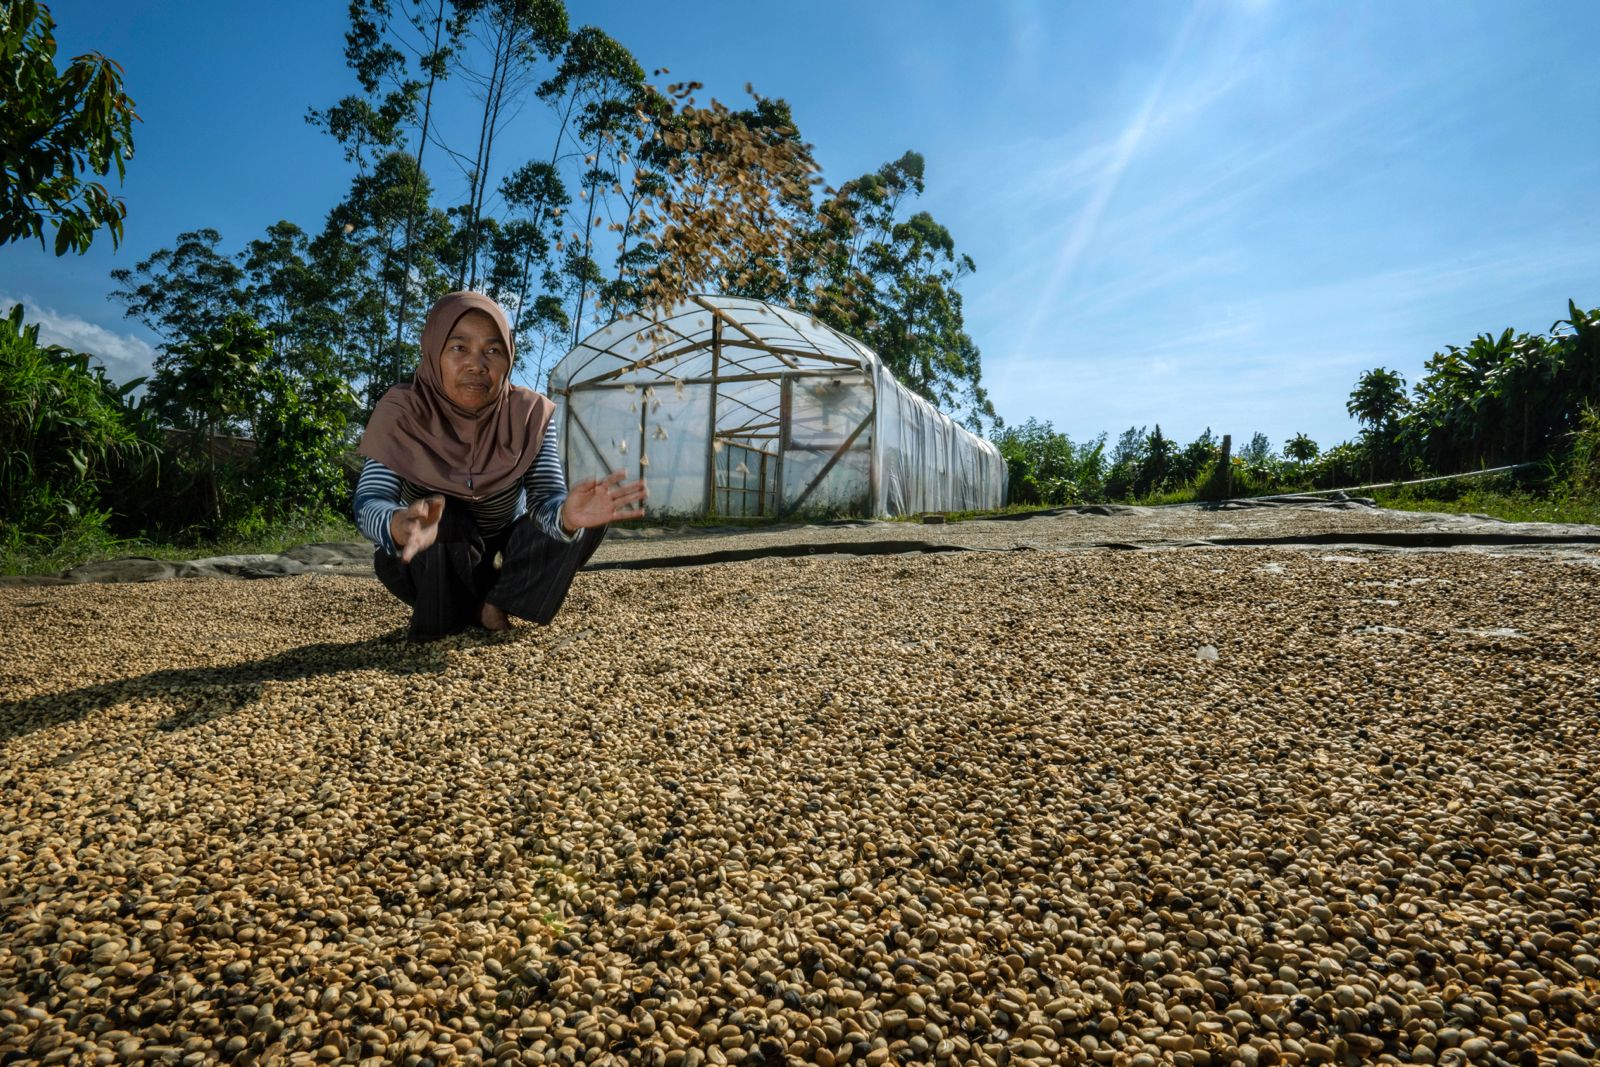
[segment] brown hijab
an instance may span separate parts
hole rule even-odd
[[[490,497],[516,483],[534,463],[555,408],[551,400],[532,390],[511,384],[509,372],[498,394],[475,413],[450,401],[443,387],[441,359],[445,343],[459,318],[476,309],[491,315],[514,361],[514,341],[503,309],[491,298],[475,292],[453,292],[441,298],[429,312],[421,336],[421,359],[412,384],[393,385],[380,399],[366,427],[357,452],[384,465],[408,481],[436,492],[475,501]]]

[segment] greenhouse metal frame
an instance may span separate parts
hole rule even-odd
[[[580,342],[551,371],[547,392],[561,408],[562,451],[572,483],[622,469],[650,485],[647,514],[659,517],[883,516],[996,508],[1005,500],[1006,467],[997,449],[900,384],[869,347],[802,312],[747,297],[694,296],[655,316],[635,315],[614,321]]]

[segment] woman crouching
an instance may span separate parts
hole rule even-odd
[[[624,471],[567,488],[549,398],[509,381],[515,351],[505,314],[496,302],[480,293],[456,292],[441,298],[430,311],[421,336],[421,360],[412,383],[392,386],[377,404],[357,450],[366,458],[354,497],[355,520],[365,536],[376,543],[375,570],[385,587],[412,607],[411,638],[425,641],[479,625],[492,630],[509,629],[509,615],[545,625],[557,614],[576,571],[596,550],[610,521],[642,515],[644,482],[623,483]]]

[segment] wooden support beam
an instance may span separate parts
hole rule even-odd
[[[574,384],[579,386],[602,385],[629,374],[654,369],[659,380],[672,380],[680,377],[660,370],[660,364],[684,359],[711,348],[711,343],[702,341],[663,351],[645,359]],[[818,353],[783,350],[802,359],[814,359],[839,367],[837,371],[814,368],[807,373],[838,376],[842,371],[853,370],[859,372],[863,370],[860,363]],[[728,353],[729,349],[772,354],[776,350],[758,345],[733,341],[723,337],[718,344],[721,351],[720,363],[750,370],[746,363]],[[777,371],[772,374],[793,373],[790,371]]]
[[[727,430],[717,431],[717,436],[728,436],[738,434],[742,434],[746,431],[754,431],[772,429],[780,426],[779,421],[773,420],[768,422],[758,423],[748,423],[743,426]]]
[[[779,359],[793,369],[799,370],[800,366],[793,357],[768,345],[764,340],[717,306],[696,295],[690,299],[712,313],[716,319],[723,322],[753,342],[755,346]]]
[[[603,384],[629,374],[654,367],[658,364],[679,359],[685,355],[700,351],[705,347],[702,343],[687,347],[661,351],[645,359],[583,381],[574,383],[577,388]],[[663,374],[664,378],[671,377]]]
[[[576,427],[594,452],[606,474],[610,473],[610,459],[599,447],[569,404],[567,414],[569,425]]]
[[[802,349],[770,344],[766,342],[754,343],[724,338],[722,343],[725,348],[737,348],[755,350],[777,355],[789,355],[801,360],[817,360],[845,367],[853,368],[859,371],[864,369],[862,361],[833,355],[814,350]]]
[[[875,447],[868,450],[869,461],[868,486],[869,500],[869,516],[875,516],[878,504],[878,491],[880,475],[879,450]],[[875,443],[878,438],[878,384],[876,375],[870,375],[866,382],[872,393],[872,407],[867,417],[873,421]]]
[[[769,457],[776,458],[776,453],[753,445],[735,441],[730,441],[729,444],[744,451]],[[725,448],[722,454],[727,455],[727,449]]]
[[[785,471],[784,448],[786,444],[791,415],[791,394],[792,382],[786,379],[780,385],[779,437],[776,447],[774,508],[779,514],[783,514],[784,481]]]
[[[838,356],[812,349],[800,349],[774,343],[760,337],[723,310],[695,296],[694,301],[713,315],[713,329],[719,323],[732,327],[743,339],[722,337],[719,343],[722,348],[737,348],[758,351],[776,358],[792,369],[797,370],[802,366],[797,360],[814,360],[842,367],[865,369],[866,360]],[[584,363],[585,368],[597,358],[604,356],[627,361],[627,366],[584,381],[579,384],[595,384],[703,350],[711,344],[706,340],[696,340],[675,327],[664,322],[653,322],[650,327],[665,330],[682,342],[681,346],[660,350],[639,360],[632,360],[617,347],[589,348],[595,355]],[[724,356],[729,362],[738,363],[733,358]],[[638,337],[636,332],[628,337]]]
[[[760,417],[770,417],[773,413],[771,409],[759,407],[731,394],[726,394],[721,398],[725,402],[732,402]]]
[[[839,371],[831,370],[814,370],[790,371],[786,370],[735,375],[722,375],[716,378],[704,376],[677,378],[666,376],[647,384],[658,385],[662,382],[682,381],[686,385],[698,385],[718,383],[734,383],[760,381],[775,381],[786,378],[805,379],[821,378],[836,379],[840,377]],[[563,392],[568,394],[587,389],[625,389],[630,385],[637,387],[638,383],[595,380],[590,382],[575,383]]]
[[[590,348],[597,355],[585,362],[584,369],[601,355],[627,361],[627,365],[615,371],[611,371],[580,383],[587,384],[591,381],[603,381],[668,360],[679,358],[685,354],[703,349],[708,342],[701,340],[697,341],[673,327],[664,323],[654,322],[651,327],[664,329],[676,336],[683,344],[679,347],[669,347],[664,350],[658,349],[650,355],[638,360],[630,359],[622,352],[614,348]],[[640,331],[636,331],[627,338],[637,338]]]
[[[646,431],[647,425],[649,405],[641,400],[639,407],[639,443],[637,457],[639,476],[641,480],[648,474],[645,469],[648,464],[646,448],[647,444],[647,435]]]
[[[719,364],[721,353],[721,322],[714,318],[712,325],[712,361],[711,374],[712,382],[710,395],[705,483],[706,513],[713,516],[717,514],[717,503],[715,493],[716,480],[715,475],[716,449],[715,445],[717,418]]]
[[[719,379],[725,377],[731,373],[744,373],[753,374],[766,372],[759,364],[755,365],[730,353],[730,348],[734,348],[724,335],[719,342],[720,357],[719,364],[720,368],[716,373]]]
[[[758,474],[757,517],[765,515],[766,509],[766,489],[767,483],[766,474],[768,453],[760,452],[761,458],[758,463],[759,472]]]
[[[677,328],[662,321],[652,320],[650,328],[663,330],[673,335],[683,342],[686,347],[703,347],[706,342],[702,340],[697,340]],[[607,348],[606,352],[618,358],[627,358],[620,352]],[[635,331],[630,337],[637,338],[642,331]],[[639,362],[634,359],[629,362]]]

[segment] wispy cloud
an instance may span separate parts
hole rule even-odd
[[[46,344],[56,344],[96,357],[111,378],[119,383],[150,374],[157,353],[154,347],[135,335],[113,331],[77,316],[58,312],[41,304],[29,296],[0,292],[0,313],[7,313],[14,304],[23,304],[26,323],[39,325],[39,340]]]
[[[1056,299],[1065,281],[1079,261],[1086,247],[1094,235],[1109,202],[1116,191],[1130,160],[1140,144],[1166,79],[1163,73],[1141,110],[1135,115],[1116,142],[1114,150],[1095,182],[1090,198],[1081,210],[1071,231],[1057,256],[1051,272],[1040,289],[1038,301],[1023,337],[1024,347],[1028,347]]]
[[[1295,204],[1290,190],[1314,175],[1325,178],[1340,160],[1356,160],[1371,149],[1363,129],[1370,118],[1416,89],[1418,82],[1396,81],[1331,104],[1316,116],[1274,127],[1270,135],[1248,139],[1208,160],[1184,181],[1170,183],[1164,196],[1154,197],[1111,220],[1106,235],[1120,244],[1159,248],[1182,235],[1202,233],[1218,224],[1259,217]],[[1447,119],[1445,115],[1412,115],[1399,119],[1389,115],[1383,129],[1383,149],[1395,154],[1422,136],[1423,131]],[[1355,165],[1340,169],[1345,184],[1373,179],[1373,171]]]
[[[1176,127],[1190,116],[1206,109],[1234,88],[1240,76],[1238,70],[1221,70],[1185,86],[1182,92],[1172,94],[1172,103],[1167,102],[1174,73],[1190,53],[1203,6],[1195,3],[1178,32],[1163,64],[1137,110],[1125,121],[1116,136],[1070,158],[1052,177],[1078,178],[1090,163],[1098,168],[1088,180],[1088,197],[1076,214],[1056,254],[1049,274],[1038,288],[1037,297],[1018,344],[1025,351],[1031,348],[1037,335],[1059,305],[1061,293],[1099,231],[1108,209],[1135,157],[1153,131]]]

